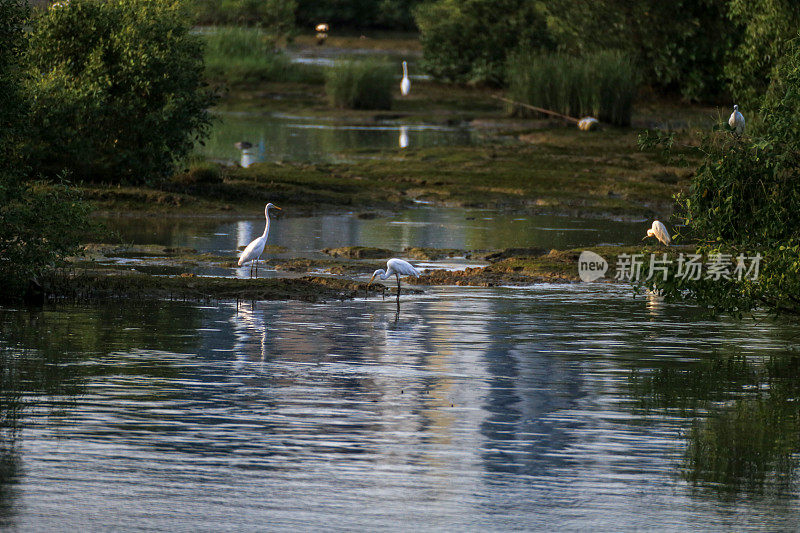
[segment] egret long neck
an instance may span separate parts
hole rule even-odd
[[[262,237],[266,237],[268,235],[270,224],[270,220],[268,212],[268,210],[265,211],[265,216],[266,220],[264,232],[263,231]]]
[[[406,62],[403,62],[403,69],[404,77],[407,77],[407,66]]]

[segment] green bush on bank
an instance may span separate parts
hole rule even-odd
[[[390,64],[373,60],[341,61],[326,71],[326,91],[330,102],[333,106],[353,109],[390,109],[392,102],[392,88],[395,82],[394,71]]]
[[[547,28],[546,11],[541,3],[524,0],[438,0],[433,2],[420,4],[415,13],[415,18],[420,31],[420,37],[423,49],[422,68],[435,78],[458,83],[485,83],[502,86],[506,78],[505,68],[508,53],[517,48],[529,50],[551,49],[554,45]]]
[[[519,102],[547,109],[578,118],[590,115],[604,122],[620,126],[630,125],[633,100],[637,89],[637,79],[632,61],[620,52],[605,51],[579,57],[554,53],[517,53],[510,56],[507,67],[510,98]],[[524,109],[518,109],[519,114],[530,114]]]
[[[27,12],[23,3],[13,0],[0,0],[0,102],[0,299],[21,298],[31,282],[46,270],[58,264],[63,257],[74,254],[90,226],[87,219],[87,209],[74,190],[63,184],[46,183],[33,173],[24,156],[23,144],[28,133],[28,103],[25,96],[20,58],[24,51],[23,28],[26,22]]]
[[[26,88],[31,103],[30,130],[30,148],[33,165],[52,173],[68,170],[78,179],[113,182],[148,183],[170,176],[176,162],[191,152],[195,142],[207,133],[211,120],[208,110],[215,97],[204,87],[202,43],[200,37],[191,33],[191,19],[180,4],[169,0],[72,0],[52,6],[32,20],[28,37],[27,61],[30,82]]]
[[[691,233],[704,243],[698,250],[705,254],[726,254],[735,260],[742,253],[746,258],[761,254],[760,271],[757,279],[743,278],[690,280],[672,276],[666,281],[657,281],[653,286],[672,298],[688,296],[717,311],[742,313],[758,307],[764,307],[776,313],[800,315],[800,184],[800,118],[796,112],[800,107],[800,43],[795,41],[777,67],[761,113],[763,120],[763,133],[757,136],[744,135],[740,139],[727,132],[719,132],[709,137],[702,148],[707,155],[692,181],[689,191],[678,198],[678,213],[685,221]]]
[[[195,15],[198,23],[202,25],[235,25],[256,26],[267,32],[276,40],[287,37],[293,32],[296,4],[295,0],[190,0],[190,8]]]
[[[205,30],[202,35],[205,45],[205,74],[208,80],[233,85],[264,82],[291,82],[322,83],[324,78],[321,68],[312,66],[292,63],[287,55],[276,49],[276,42],[272,35],[258,28],[222,27]]]

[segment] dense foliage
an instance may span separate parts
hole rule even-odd
[[[205,73],[208,80],[214,83],[222,83],[228,85],[247,84],[267,82],[299,82],[322,83],[323,79],[321,70],[312,66],[292,62],[287,54],[277,48],[273,35],[259,28],[224,27],[202,33],[205,44]]]
[[[28,89],[33,107],[30,119],[33,158],[38,167],[55,173],[67,169],[80,179],[145,183],[167,176],[172,172],[174,164],[188,153],[210,124],[209,106],[214,99],[203,83],[202,43],[199,36],[192,34],[190,21],[180,4],[167,0],[72,0],[67,3],[56,4],[31,22],[27,60],[31,73]]]
[[[777,68],[762,110],[764,124],[762,136],[736,138],[724,131],[711,137],[705,143],[706,159],[698,170],[688,193],[677,200],[680,212],[693,235],[701,240],[701,254],[726,254],[735,259],[741,255],[747,257],[762,256],[759,274],[756,279],[744,278],[687,280],[674,277],[655,285],[671,297],[692,296],[703,304],[720,311],[745,312],[761,305],[779,313],[800,314],[800,117],[797,112],[800,107],[800,47],[796,40]]]
[[[481,82],[498,85],[504,83],[506,78],[505,67],[508,54],[518,48],[525,51],[553,48],[554,44],[548,31],[546,19],[547,13],[541,2],[533,2],[526,0],[437,0],[433,2],[420,5],[416,12],[416,19],[421,35],[423,50],[422,67],[436,78],[460,83]]]
[[[386,29],[410,31],[415,29],[412,12],[414,7],[425,0],[297,0],[297,7],[296,16],[298,25],[302,28],[312,28],[322,22],[328,23],[336,32],[344,28],[359,29]]]
[[[373,60],[342,61],[326,71],[326,92],[332,105],[352,109],[390,109],[392,101],[392,90],[395,80],[393,69],[390,64]]]
[[[295,0],[190,0],[190,9],[196,16],[198,23],[208,25],[238,25],[257,26],[271,34],[274,38],[279,39],[290,34],[294,28],[294,19],[296,4]]]
[[[637,78],[631,60],[618,52],[608,51],[590,54],[580,57],[555,53],[516,53],[509,58],[508,72],[509,96],[515,101],[551,110],[575,117],[594,116],[607,123],[623,126],[630,125],[633,99],[637,89]],[[524,115],[526,110],[522,108],[517,111]]]
[[[3,97],[0,101],[0,298],[21,296],[31,280],[65,256],[74,253],[88,227],[85,206],[74,192],[65,185],[43,182],[40,175],[34,175],[27,164],[21,149],[27,119],[22,87],[22,70],[19,63],[23,43],[22,30],[27,12],[22,2],[15,0],[0,0],[0,93]]]
[[[797,32],[800,27],[800,3],[793,0],[729,0],[731,23],[740,28],[735,45],[726,63],[725,74],[730,80],[730,87],[732,94],[739,104],[753,108],[760,105],[762,96],[768,87],[776,64],[790,49],[790,41],[797,37]]]

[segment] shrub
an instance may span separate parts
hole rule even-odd
[[[726,80],[723,73],[726,63],[726,56],[737,38],[740,29],[737,21],[727,18],[730,0],[673,0],[666,2],[659,0],[593,0],[589,2],[577,2],[573,0],[548,0],[549,25],[560,50],[575,54],[581,54],[610,49],[621,50],[633,58],[644,82],[659,89],[678,93],[687,99],[700,99],[715,96],[724,88]]]
[[[632,61],[620,52],[608,51],[577,57],[564,54],[544,53],[517,53],[510,56],[508,64],[509,92],[511,98],[519,102],[547,109],[578,118],[588,115],[595,115],[600,121],[622,126],[630,125],[632,104],[637,88],[636,77]],[[528,113],[522,108],[519,113]]]
[[[673,298],[689,296],[718,311],[745,312],[762,305],[774,312],[800,315],[800,169],[800,120],[795,112],[800,106],[800,47],[795,41],[776,70],[771,87],[762,110],[763,136],[737,138],[726,132],[719,132],[709,137],[703,145],[707,157],[698,169],[687,194],[678,197],[678,212],[694,235],[704,243],[698,250],[705,254],[719,253],[752,256],[758,253],[762,256],[760,276],[756,279],[702,280],[695,281],[672,278],[654,286]]]
[[[800,3],[789,0],[730,0],[730,19],[738,23],[740,36],[726,63],[725,74],[730,80],[730,89],[738,103],[744,107],[754,108],[761,105],[763,95],[769,86],[775,68],[778,62],[792,47],[790,40],[797,37],[797,29],[800,24]]]
[[[343,27],[363,29],[370,28],[401,30],[414,30],[415,26],[412,13],[413,8],[426,0],[297,0],[297,8],[296,15],[298,24],[305,28],[312,28],[321,22],[329,23],[333,29],[339,30]]]
[[[53,172],[68,168],[77,178],[109,181],[150,182],[171,175],[174,164],[190,152],[195,141],[206,135],[211,120],[207,109],[215,99],[203,84],[202,44],[199,37],[190,33],[190,21],[178,3],[167,0],[72,0],[53,6],[31,22],[27,60],[31,71],[31,82],[27,88],[32,100],[32,153],[38,166]]]
[[[293,0],[191,0],[191,7],[197,18],[198,24],[209,25],[224,25],[228,24],[258,26],[264,30],[276,40],[283,38],[291,34],[294,28],[294,14],[297,3]]]
[[[275,49],[275,41],[269,34],[260,29],[249,28],[223,27],[204,32],[206,77],[210,80],[222,82],[233,85],[245,83],[270,82],[297,82],[322,83],[323,77],[321,68],[308,65],[293,64],[286,55]]]
[[[420,31],[423,50],[422,68],[438,79],[462,83],[487,83],[499,86],[505,82],[505,70],[507,54],[517,48],[531,50],[554,47],[546,23],[546,13],[540,2],[531,2],[524,0],[438,0],[431,3],[423,3],[417,8],[415,16]]]
[[[395,82],[392,66],[386,63],[372,60],[362,61],[342,61],[326,71],[326,92],[332,105],[353,109],[390,109],[392,101],[392,88]]]

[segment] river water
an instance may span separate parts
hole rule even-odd
[[[107,305],[61,305],[38,310],[0,308],[0,427],[0,524],[19,531],[82,530],[258,531],[267,530],[551,530],[790,531],[799,524],[796,468],[800,429],[796,400],[800,391],[800,361],[795,350],[800,328],[761,317],[738,320],[708,317],[689,305],[666,304],[649,295],[634,296],[629,288],[604,284],[540,285],[519,288],[425,288],[424,294],[403,296],[399,310],[392,298],[314,304],[302,302],[224,302],[206,305],[172,302],[117,302]],[[206,249],[229,249],[236,222],[199,225],[197,242],[214,243],[215,232],[227,239]],[[444,243],[431,236],[408,244]],[[471,247],[468,238],[448,244]]]

